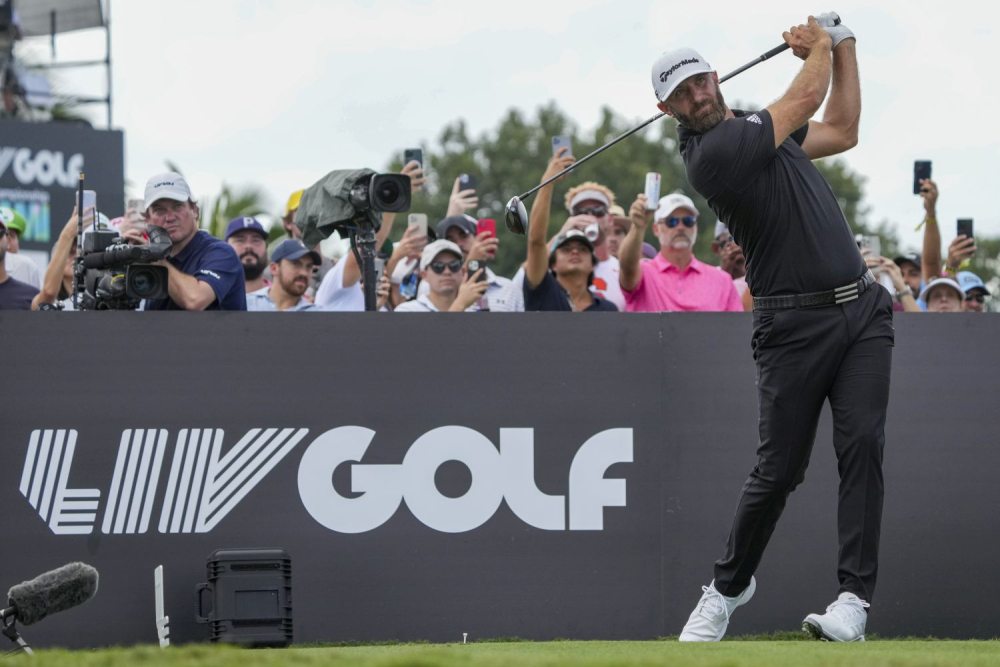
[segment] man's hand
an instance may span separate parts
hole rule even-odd
[[[741,261],[745,262],[745,257],[741,247],[731,240],[722,249],[720,255],[720,268],[727,273],[731,273],[732,268]]]
[[[639,194],[636,199],[630,207],[629,216],[633,226],[643,231],[643,233],[652,221],[655,211],[651,211],[647,210],[647,198],[645,194]]]
[[[789,45],[796,56],[804,60],[808,58],[813,49],[818,48],[832,51],[833,45],[831,37],[824,28],[819,25],[814,17],[810,16],[807,24],[793,27],[782,35],[785,41]]]
[[[376,310],[381,310],[388,303],[390,298],[392,285],[389,276],[384,273],[378,283],[376,295],[377,295]]]
[[[478,278],[483,274],[484,269],[479,269],[474,274],[467,276],[466,280],[461,285],[455,301],[450,308],[450,312],[461,312],[466,310],[479,300],[487,290],[489,286],[488,281],[477,282]]]
[[[466,190],[460,190],[461,177],[456,177],[451,195],[449,201],[449,205],[446,217],[461,215],[467,211],[477,209],[479,201],[476,190],[472,189]]]
[[[487,231],[483,231],[477,235],[471,245],[466,261],[471,260],[482,260],[486,261],[494,259],[498,250],[500,240]]]
[[[846,39],[856,39],[852,31],[841,23],[838,25],[834,22],[840,19],[839,15],[835,12],[827,12],[816,17],[818,24],[830,35],[832,42],[831,48],[835,49],[840,43]]]
[[[908,287],[903,278],[901,270],[892,260],[884,257],[879,257],[874,260],[879,268],[890,277],[897,293],[904,290]],[[869,262],[870,268],[872,266]]]
[[[422,187],[427,181],[425,177],[420,163],[414,160],[404,166],[400,173],[409,177],[411,182],[411,194],[415,194],[420,191]]]
[[[598,219],[593,216],[584,214],[569,217],[560,230],[559,234],[564,234],[571,230],[585,231],[587,227],[594,224],[598,224]]]
[[[969,238],[964,235],[960,235],[954,239],[950,245],[946,262],[947,268],[953,271],[958,271],[964,261],[971,258],[976,252],[975,238]]]
[[[924,201],[924,206],[927,217],[936,218],[936,204],[938,197],[938,189],[935,183],[930,179],[920,179],[921,190],[920,195]]]
[[[569,147],[564,146],[558,150],[556,154],[551,158],[540,182],[546,181],[567,168],[575,162],[577,158],[566,154],[570,151]],[[564,176],[553,183],[563,180]]]

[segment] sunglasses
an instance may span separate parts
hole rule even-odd
[[[687,227],[692,229],[695,225],[698,219],[694,216],[686,216],[682,217],[669,217],[664,219],[663,222],[668,228],[673,229],[682,223]]]
[[[579,208],[573,210],[573,215],[589,215],[598,218],[605,217],[608,213],[608,208],[604,206],[593,206],[595,207]]]
[[[432,262],[429,266],[434,273],[440,275],[444,273],[445,269],[451,270],[451,273],[456,274],[460,272],[463,264],[461,260],[455,260],[450,262]]]
[[[974,295],[966,295],[966,301],[974,301],[982,305],[985,301],[985,295],[979,294]]]

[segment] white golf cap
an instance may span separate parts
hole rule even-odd
[[[161,199],[166,199],[183,202],[192,201],[193,197],[189,186],[183,176],[175,172],[166,172],[152,177],[148,180],[145,188],[144,199],[145,211],[149,209],[152,204]]]
[[[919,298],[926,303],[929,293],[934,289],[940,286],[946,286],[951,288],[958,294],[960,301],[965,301],[965,293],[957,282],[950,278],[943,278],[937,278],[928,283],[920,293]]]
[[[659,221],[668,217],[672,212],[678,208],[685,208],[691,211],[693,215],[698,216],[698,210],[691,199],[682,193],[672,193],[661,198],[654,217],[654,221]]]
[[[422,254],[420,262],[420,271],[426,270],[429,265],[434,262],[437,256],[444,252],[451,252],[460,260],[464,257],[461,248],[456,244],[447,240],[441,239],[428,244],[425,248]]]
[[[656,97],[660,102],[664,102],[680,82],[696,74],[713,72],[713,68],[706,62],[704,58],[693,49],[686,47],[663,53],[654,63],[652,69],[652,81]]]
[[[725,234],[729,234],[729,230],[727,225],[719,219],[715,226],[715,232],[714,237],[717,238],[721,235]]]
[[[611,205],[607,195],[599,190],[593,189],[586,189],[575,194],[570,203],[570,210],[574,208],[580,203],[584,201],[590,200],[602,202],[606,207],[610,207]]]

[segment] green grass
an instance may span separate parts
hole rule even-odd
[[[780,635],[763,642],[757,637],[708,645],[681,644],[673,640],[640,642],[588,642],[566,641],[540,642],[500,641],[469,644],[388,644],[361,646],[310,647],[275,650],[245,650],[231,647],[200,645],[168,648],[146,647],[92,651],[37,651],[36,665],[103,667],[158,665],[182,665],[186,667],[244,667],[290,665],[329,665],[351,667],[429,667],[466,665],[489,667],[504,665],[541,665],[555,667],[621,665],[668,665],[672,667],[830,667],[855,664],[860,667],[991,667],[1000,664],[1000,641],[963,641],[877,640],[859,644],[835,644],[795,640]],[[18,658],[7,664],[29,664]]]

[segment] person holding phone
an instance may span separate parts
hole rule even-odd
[[[584,231],[574,228],[558,234],[550,245],[545,241],[555,182],[538,190],[530,215],[527,258],[524,268],[523,288],[526,311],[574,311],[578,312],[617,311],[617,306],[590,292],[597,261],[593,243]],[[541,181],[547,180],[566,168],[576,160],[566,156],[568,149],[564,146],[550,161]]]
[[[524,303],[521,290],[509,279],[498,275],[489,268],[488,263],[495,258],[500,246],[500,242],[496,235],[495,221],[479,221],[465,214],[447,217],[438,224],[436,230],[438,238],[450,241],[461,249],[464,263],[474,260],[485,265],[482,275],[488,286],[484,296],[484,302],[490,312],[524,312]],[[428,294],[429,286],[422,284],[417,294]]]
[[[659,110],[678,120],[677,133],[688,181],[730,230],[746,257],[747,281],[754,298],[752,349],[756,363],[760,413],[758,461],[743,487],[723,555],[680,635],[681,641],[719,641],[726,632],[732,613],[755,594],[755,573],[791,492],[804,480],[822,408],[828,400],[832,410],[839,473],[837,597],[824,613],[806,615],[802,625],[815,639],[862,641],[877,580],[884,490],[882,462],[894,340],[891,295],[878,287],[862,258],[837,198],[812,160],[845,152],[857,144],[861,110],[861,94],[854,34],[832,13],[809,18],[781,36],[804,65],[783,95],[765,109],[753,112],[728,108],[719,85],[718,73],[694,49],[684,48],[664,53],[653,65],[652,82]],[[710,468],[705,470],[705,493],[716,493],[716,481]],[[812,119],[826,100],[822,121]]]
[[[920,195],[923,201],[925,216],[922,224],[924,233],[923,241],[922,268],[923,285],[921,295],[926,291],[926,286],[935,280],[945,275],[955,279],[963,264],[975,254],[977,248],[973,237],[968,229],[957,229],[958,233],[949,246],[947,256],[942,265],[940,225],[937,216],[936,206],[939,194],[937,183],[930,179],[920,179]],[[926,310],[929,305],[921,300],[921,304]]]
[[[482,270],[467,276],[460,248],[452,242],[445,240],[438,240],[427,245],[422,253],[419,265],[422,281],[429,285],[429,292],[396,307],[394,312],[412,313],[417,312],[478,312],[476,304],[482,297],[488,287],[487,283],[479,280]]]

